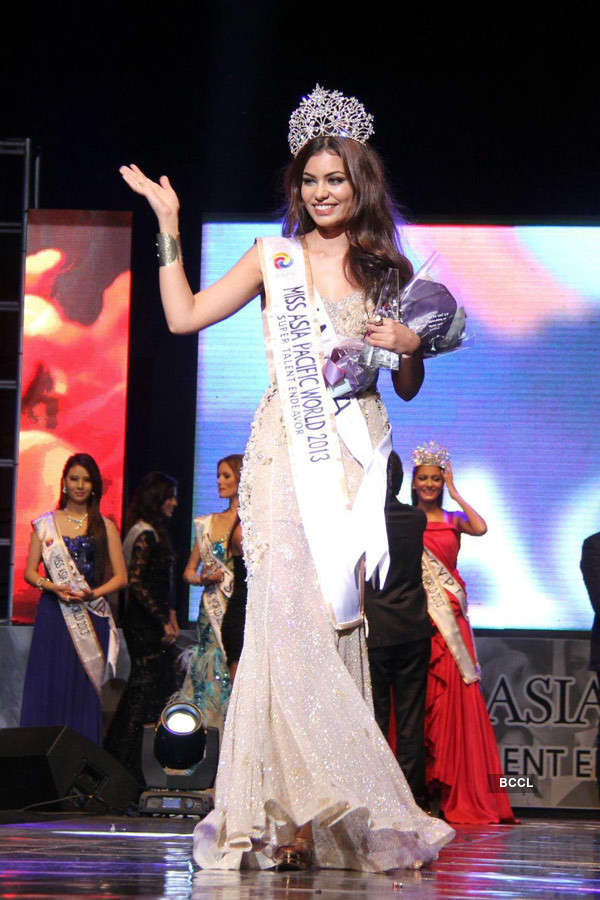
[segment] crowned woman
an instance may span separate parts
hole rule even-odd
[[[439,800],[440,809],[446,820],[455,824],[492,824],[515,821],[506,791],[492,780],[502,773],[496,741],[480,685],[480,674],[473,636],[468,616],[465,585],[457,569],[457,560],[462,534],[481,537],[488,531],[485,520],[456,490],[449,452],[431,440],[413,451],[412,503],[426,513],[427,522],[424,534],[423,580],[428,602],[428,611],[434,627],[427,683],[425,720],[426,778],[428,793]],[[449,511],[442,508],[444,485],[460,511]]]
[[[387,458],[391,448],[390,426],[373,378],[359,379],[360,389],[335,400],[322,375],[325,350],[352,338],[398,354],[399,364],[391,377],[396,393],[406,401],[417,395],[424,373],[418,334],[395,320],[373,315],[373,298],[387,269],[397,268],[401,285],[408,281],[413,270],[400,250],[381,160],[367,142],[373,131],[372,118],[356,99],[317,87],[290,117],[289,143],[293,158],[284,177],[288,204],[281,238],[260,238],[222,279],[194,296],[187,282],[178,245],[178,199],[166,176],[154,183],[134,165],[120,169],[127,184],[148,200],[158,218],[161,296],[169,328],[178,334],[199,331],[237,312],[256,295],[261,294],[271,383],[254,417],[240,484],[240,509],[248,574],[248,600],[244,645],[228,710],[217,778],[215,809],[194,831],[194,857],[202,868],[321,866],[376,872],[431,862],[454,834],[450,826],[420,811],[373,715],[360,595],[361,579],[380,567],[385,578],[387,540],[384,512]]]

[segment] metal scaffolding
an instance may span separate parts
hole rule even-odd
[[[31,138],[0,140],[0,179],[5,187],[0,202],[0,333],[2,337],[0,355],[0,404],[2,424],[0,432],[0,622],[9,622],[11,618],[14,577],[14,559],[15,515],[19,438],[25,261],[28,210],[39,206],[40,155],[33,151]]]

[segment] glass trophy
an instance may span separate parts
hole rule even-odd
[[[400,320],[400,304],[399,273],[397,268],[388,268],[383,278],[377,301],[372,318],[378,316]],[[367,344],[361,361],[368,367],[398,370],[400,363],[399,354],[393,351],[371,346]]]

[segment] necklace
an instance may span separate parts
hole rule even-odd
[[[76,529],[79,530],[87,519],[88,517],[88,513],[85,513],[80,519],[70,515],[65,511],[64,514],[67,519],[74,524]]]

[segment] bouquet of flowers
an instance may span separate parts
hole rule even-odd
[[[374,315],[398,320],[411,329],[421,338],[421,351],[424,359],[457,350],[465,338],[466,313],[463,307],[459,307],[455,299],[445,286],[431,279],[428,273],[438,255],[437,251],[430,256],[400,292],[397,269],[388,269],[383,281]],[[364,361],[366,365],[395,369],[399,368],[399,356],[395,352],[365,345]]]
[[[400,294],[400,319],[403,324],[415,331],[421,339],[421,351],[424,358],[433,357],[459,349],[465,338],[466,313],[445,286],[431,279],[428,273],[438,255],[437,251],[429,258],[408,283]]]
[[[361,393],[375,381],[377,376],[377,367],[364,365],[363,358],[365,345],[363,341],[353,338],[337,339],[326,354],[326,360],[323,370],[324,379],[334,398],[346,396],[354,396]]]
[[[384,277],[373,316],[384,318],[394,318],[413,330],[421,338],[421,352],[424,358],[429,358],[458,349],[465,339],[466,313],[444,285],[429,278],[429,271],[438,255],[436,251],[420,268],[402,290],[399,289],[398,269],[389,268]],[[378,368],[398,369],[400,364],[399,353],[373,346],[357,339],[346,338],[335,342],[326,354],[326,360],[323,370],[324,378],[334,397],[355,396],[375,382]]]

